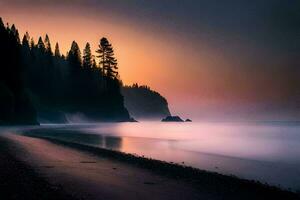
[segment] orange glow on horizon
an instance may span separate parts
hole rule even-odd
[[[119,64],[120,75],[125,84],[131,84],[136,82],[140,84],[146,84],[165,95],[169,95],[173,90],[168,87],[176,87],[176,93],[185,92],[188,86],[193,80],[193,76],[198,76],[197,69],[191,74],[185,69],[185,65],[192,66],[200,57],[191,60],[192,55],[183,54],[179,51],[185,51],[186,46],[183,48],[168,36],[159,36],[143,31],[138,25],[121,23],[116,19],[98,21],[99,17],[91,15],[87,16],[77,16],[75,11],[61,14],[60,10],[45,9],[35,8],[28,8],[27,10],[22,7],[20,10],[15,10],[16,14],[12,15],[8,13],[4,14],[4,21],[15,24],[19,30],[21,37],[27,30],[34,39],[36,43],[39,36],[44,37],[46,33],[49,35],[53,49],[56,42],[59,43],[61,52],[65,55],[70,48],[72,41],[76,39],[82,51],[87,41],[90,43],[94,54],[101,37],[107,37],[113,45]],[[185,76],[180,80],[174,82],[174,77],[178,77],[178,71]],[[205,66],[205,59],[202,58],[201,65]]]
[[[56,42],[59,42],[61,53],[65,54],[69,50],[73,40],[77,41],[82,51],[86,43],[90,42],[94,56],[100,39],[106,36],[113,46],[119,65],[119,73],[125,85],[135,83],[146,84],[166,97],[174,115],[183,113],[188,117],[190,112],[201,112],[202,108],[219,106],[218,108],[246,102],[277,99],[284,95],[284,91],[277,91],[270,86],[285,84],[284,80],[280,79],[280,71],[273,75],[269,81],[273,84],[264,84],[266,80],[264,74],[260,74],[254,70],[250,71],[240,70],[240,62],[234,59],[240,55],[233,55],[231,59],[226,56],[228,52],[222,52],[216,47],[211,46],[207,41],[193,41],[177,35],[173,32],[167,32],[156,26],[152,27],[122,18],[116,13],[111,13],[103,11],[87,10],[70,5],[65,7],[45,6],[4,5],[0,7],[0,12],[4,22],[14,23],[19,30],[21,39],[27,30],[37,43],[38,36],[49,35],[53,49]]]

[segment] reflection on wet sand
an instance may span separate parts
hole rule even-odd
[[[122,139],[121,137],[117,137],[104,135],[91,134],[87,134],[79,130],[78,131],[74,130],[54,129],[42,129],[40,130],[33,130],[26,132],[22,133],[25,135],[35,137],[35,136],[40,137],[53,138],[62,140],[67,142],[71,142],[90,145],[108,149],[116,150],[120,151],[122,148]]]

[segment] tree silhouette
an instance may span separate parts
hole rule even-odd
[[[46,52],[45,45],[41,37],[40,36],[38,42],[37,47],[40,51],[41,53],[45,53]]]
[[[30,43],[30,47],[32,50],[35,46],[35,43],[33,38],[31,38]]]
[[[44,41],[40,36],[36,45],[27,32],[22,39],[21,45],[18,31],[14,25],[10,26],[5,26],[0,17],[0,58],[1,62],[0,69],[0,125],[2,122],[27,123],[36,123],[35,109],[37,109],[39,118],[44,118],[51,121],[64,118],[57,115],[59,113],[82,113],[89,118],[96,120],[112,120],[121,121],[130,119],[128,112],[124,106],[124,102],[120,90],[120,82],[117,78],[117,64],[112,47],[107,40],[102,40],[102,47],[104,56],[103,65],[105,69],[105,77],[96,61],[95,57],[92,55],[90,44],[87,43],[83,52],[83,57],[77,43],[73,41],[66,58],[60,53],[58,42],[55,46],[54,55],[52,51],[49,36],[46,35]]]
[[[86,69],[91,69],[92,67],[92,58],[90,45],[91,44],[87,43],[84,50],[83,55],[83,68]]]
[[[26,68],[30,67],[28,66],[31,54],[29,41],[30,39],[29,33],[27,32],[26,32],[23,37],[22,42],[22,46],[21,51],[22,49],[22,54],[24,62],[23,64],[25,68]]]
[[[18,44],[20,44],[20,40],[19,33],[14,24],[13,24],[10,30],[10,32],[12,35],[16,40]]]
[[[117,65],[117,61],[115,57],[114,56],[114,51],[112,46],[107,39],[108,38],[102,38],[100,41],[99,48],[96,52],[100,55],[96,56],[100,58],[100,66],[102,67],[103,73],[107,77],[112,79],[117,78],[118,74],[117,69],[118,69]]]
[[[55,57],[59,57],[57,58],[61,57],[61,54],[59,49],[59,45],[60,44],[56,43],[55,48]]]
[[[22,51],[18,31],[13,24],[12,28],[4,27],[2,20],[0,20],[0,58],[1,62],[0,69],[0,125],[2,121],[8,124],[32,124],[36,123],[35,109],[34,109],[24,86],[24,79],[23,75],[26,68],[23,62]]]
[[[30,48],[29,42],[30,38],[29,34],[28,33],[27,31],[26,33],[23,37],[22,41],[22,45],[26,48]]]
[[[94,70],[98,68],[97,63],[95,59],[95,56],[92,56],[92,69],[94,69]],[[102,70],[101,69],[101,71],[102,71]]]
[[[53,52],[52,52],[50,40],[48,34],[46,34],[44,42],[45,48],[45,53],[47,53],[49,55],[53,55]]]
[[[76,68],[80,68],[82,63],[81,56],[81,52],[79,46],[76,42],[77,41],[73,41],[71,47],[70,51],[68,53],[67,59],[71,65],[72,65]]]

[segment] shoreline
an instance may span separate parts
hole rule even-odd
[[[187,184],[203,193],[215,194],[217,196],[227,199],[264,199],[268,198],[278,199],[276,198],[285,199],[299,199],[300,195],[291,191],[287,191],[277,187],[261,183],[257,181],[246,180],[233,176],[224,175],[177,164],[151,159],[121,152],[93,147],[80,144],[53,139],[45,137],[25,135],[24,136],[45,140],[55,145],[90,154],[91,155],[111,160],[113,162],[123,163],[141,169],[146,170],[159,176],[169,178],[173,180]]]
[[[226,187],[231,187],[237,189],[237,187],[243,188],[247,190],[264,190],[264,192],[277,193],[276,195],[291,195],[291,197],[295,195],[300,198],[300,194],[274,186],[254,180],[243,179],[233,175],[226,175],[215,172],[200,169],[171,162],[168,162],[145,157],[123,152],[85,145],[77,143],[69,142],[62,141],[62,140],[44,137],[30,136],[49,141],[55,144],[64,146],[78,150],[87,152],[94,155],[103,157],[127,163],[138,167],[143,168],[162,175],[167,176],[171,178],[184,180],[196,185],[200,185],[214,182],[213,183],[213,187],[217,187],[226,185]]]
[[[106,195],[106,199],[138,199],[142,198],[146,199],[150,199],[152,193],[157,193],[156,199],[201,199],[300,199],[300,194],[285,190],[255,181],[247,180],[232,176],[224,175],[178,164],[166,162],[126,153],[84,145],[36,135],[30,135],[31,130],[20,133],[14,131],[6,133],[0,135],[0,157],[9,163],[4,161],[0,167],[0,177],[7,185],[0,190],[3,199],[37,199],[41,200],[56,199],[61,200],[68,199],[73,200],[80,199],[97,200],[99,196]],[[14,195],[19,196],[24,196],[24,198],[14,198]],[[9,176],[13,173],[17,174],[16,177]],[[5,194],[5,190],[12,192]],[[135,196],[136,191],[140,194]]]

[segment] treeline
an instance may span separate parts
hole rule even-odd
[[[125,105],[128,109],[130,113],[130,115],[137,119],[158,119],[160,120],[165,117],[171,115],[168,107],[168,103],[166,99],[157,92],[152,90],[149,86],[143,85],[140,86],[136,83],[130,86],[124,86],[122,89],[122,94],[124,95],[125,99]]]
[[[113,48],[109,41],[105,38],[101,39],[96,52],[99,62],[97,63],[95,57],[92,53],[89,42],[82,51],[74,40],[66,56],[61,54],[58,43],[55,44],[54,51],[48,35],[39,38],[37,42],[27,33],[20,39],[18,31],[15,26],[4,25],[1,19],[0,24],[1,33],[0,37],[1,55],[1,74],[0,83],[2,83],[2,90],[8,90],[9,92],[4,93],[0,91],[5,96],[13,96],[12,99],[7,101],[15,102],[15,98],[20,98],[32,103],[37,110],[38,116],[46,120],[58,118],[59,113],[81,113],[93,120],[126,121],[130,119],[127,109],[124,107],[123,98],[120,91],[120,87],[121,81],[118,72],[118,64],[114,54]],[[2,106],[8,102],[1,102]],[[19,113],[17,110],[13,112]]]
[[[0,19],[0,124],[36,124],[36,114],[35,110],[32,105],[28,94],[24,87],[23,82],[23,73],[25,69],[21,62],[21,58],[19,42],[18,37],[18,32],[15,28],[15,26],[10,27],[5,27],[1,18]]]

